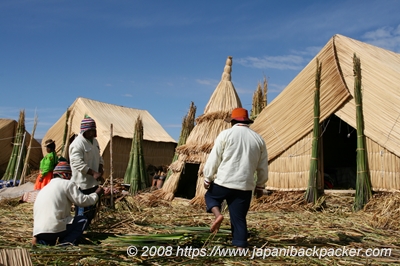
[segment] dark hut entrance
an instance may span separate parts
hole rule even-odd
[[[335,115],[331,115],[328,119],[325,120],[322,127],[325,131],[323,134],[323,140],[324,184],[325,189],[355,189],[356,183],[356,171],[357,163],[356,165],[357,134],[357,130],[352,127]]]
[[[199,164],[194,164],[186,163],[184,168],[181,174],[177,190],[175,193],[175,197],[180,197],[190,199],[194,198],[196,193],[197,180],[198,178]]]

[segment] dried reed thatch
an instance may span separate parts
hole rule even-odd
[[[55,140],[56,146],[56,152],[59,154],[63,145],[63,139],[66,128],[66,122],[67,112],[71,112],[68,115],[68,130],[64,154],[60,154],[68,159],[68,146],[70,141],[73,141],[74,136],[80,133],[80,124],[82,117],[86,114],[93,118],[96,122],[97,132],[97,140],[99,144],[101,154],[104,160],[104,176],[110,176],[110,148],[109,144],[110,140],[110,126],[112,123],[114,128],[113,141],[113,149],[119,152],[113,154],[113,176],[117,178],[123,178],[127,167],[133,134],[132,127],[139,115],[141,117],[145,131],[143,138],[143,142],[144,156],[147,164],[158,165],[169,165],[175,152],[176,142],[154,118],[147,110],[143,110],[121,106],[79,97],[74,102],[52,127],[45,134],[44,139],[51,139]],[[42,152],[45,154],[45,147]]]
[[[398,179],[400,172],[398,165],[400,158],[400,98],[398,87],[400,83],[400,54],[396,53],[340,35],[334,35],[321,50],[309,63],[289,84],[258,116],[251,128],[262,136],[267,144],[269,159],[269,179],[266,185],[268,189],[285,191],[306,190],[309,173],[309,165],[311,156],[313,120],[312,113],[315,82],[314,78],[316,57],[324,64],[321,75],[320,108],[320,121],[326,121],[334,115],[354,129],[356,128],[356,104],[354,98],[353,54],[355,53],[363,59],[363,78],[362,82],[363,96],[363,112],[365,124],[365,133],[371,182],[373,191],[389,191],[393,189],[400,189],[400,183]],[[330,138],[329,142],[336,141]]]
[[[186,144],[177,147],[176,152],[178,155],[178,159],[170,165],[171,175],[165,183],[161,191],[156,192],[162,197],[168,200],[172,200],[177,189],[181,175],[186,163],[199,164],[199,169],[197,175],[196,193],[194,197],[191,201],[191,204],[197,204],[204,205],[204,198],[205,190],[202,184],[204,180],[203,171],[203,167],[214,144],[214,141],[220,132],[230,127],[230,124],[224,121],[230,114],[233,109],[238,107],[242,107],[241,102],[231,80],[232,62],[232,57],[230,56],[226,59],[226,64],[221,79],[206,106],[203,114],[196,119],[196,124],[192,131],[187,139]]]
[[[5,266],[28,266],[33,265],[31,259],[30,255],[28,250],[24,248],[18,248],[14,249],[0,249],[0,265]]]

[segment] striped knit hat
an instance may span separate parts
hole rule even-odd
[[[94,120],[88,116],[84,116],[86,117],[81,121],[81,125],[80,128],[82,135],[85,131],[90,130],[96,130],[96,124]]]
[[[58,163],[54,169],[53,172],[54,177],[58,177],[69,180],[71,178],[72,172],[72,171],[69,164],[65,161],[62,161]]]

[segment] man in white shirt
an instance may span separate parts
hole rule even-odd
[[[98,187],[100,182],[102,181],[103,167],[104,162],[100,152],[99,144],[96,138],[97,137],[96,122],[91,118],[87,116],[81,121],[80,133],[73,141],[70,145],[69,150],[69,155],[72,172],[72,176],[71,180],[76,183],[82,192],[87,195],[95,192]],[[76,216],[84,215],[88,220],[85,230],[89,226],[96,213],[96,206],[94,205],[83,208],[76,208]]]
[[[77,245],[84,231],[85,226],[87,222],[87,218],[83,216],[71,217],[71,207],[73,203],[76,206],[88,206],[93,205],[97,202],[99,198],[104,192],[103,188],[98,188],[95,192],[88,195],[83,194],[75,183],[69,180],[71,177],[71,168],[67,162],[61,161],[53,171],[54,178],[38,194],[34,204],[33,215],[34,213],[34,223],[32,244],[54,245],[59,244],[68,244]]]
[[[216,234],[224,218],[220,211],[223,200],[227,202],[229,210],[232,234],[232,245],[239,247],[247,247],[247,243],[248,234],[246,217],[250,206],[253,191],[255,190],[257,197],[261,196],[266,183],[268,179],[268,157],[265,142],[261,136],[248,127],[253,121],[249,119],[247,110],[243,108],[237,108],[232,111],[231,117],[225,120],[231,123],[232,128],[222,131],[215,140],[214,145],[204,167],[203,172],[205,177],[204,186],[208,190],[205,195],[207,208],[207,212],[212,212],[215,218],[210,230]]]

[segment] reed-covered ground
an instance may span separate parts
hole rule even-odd
[[[225,210],[225,218],[220,232],[215,235],[208,232],[213,217],[201,207],[190,205],[189,200],[176,198],[172,201],[159,200],[151,193],[141,193],[134,197],[126,196],[116,201],[115,210],[105,206],[108,202],[104,200],[97,217],[90,230],[86,233],[82,244],[76,247],[47,247],[39,246],[33,249],[30,244],[33,220],[32,215],[32,203],[19,203],[17,199],[5,199],[0,202],[0,249],[26,248],[34,265],[203,265],[366,265],[397,265],[400,260],[400,234],[399,230],[400,206],[400,193],[377,193],[363,211],[352,212],[353,196],[343,194],[326,194],[324,204],[317,208],[313,208],[303,202],[304,193],[284,192],[276,192],[253,201],[248,217],[250,252],[245,256],[224,255],[221,253],[210,256],[201,256],[214,250],[226,251],[233,248],[230,243],[229,213]],[[368,248],[377,255],[381,251],[381,256],[366,257],[364,253]],[[138,248],[138,256],[128,256],[127,251],[133,253]],[[358,254],[351,253],[351,249],[360,250]],[[327,253],[320,257],[317,252]],[[161,256],[151,256],[157,253]],[[147,249],[147,256],[143,256]]]

